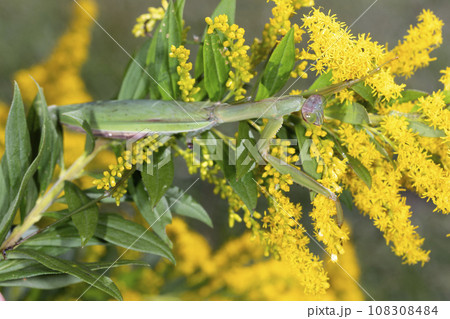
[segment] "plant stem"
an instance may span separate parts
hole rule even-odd
[[[22,236],[29,228],[40,220],[43,214],[54,202],[63,190],[65,181],[73,180],[79,177],[88,163],[102,150],[106,148],[108,144],[103,144],[99,146],[90,154],[85,153],[81,156],[66,170],[62,171],[57,181],[53,185],[42,197],[38,198],[34,207],[27,216],[22,224],[16,227],[9,237],[6,239],[0,247],[0,251],[13,246],[19,241]]]

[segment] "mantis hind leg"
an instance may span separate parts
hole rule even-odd
[[[289,174],[295,183],[301,186],[305,187],[334,201],[336,206],[337,216],[337,223],[339,227],[343,224],[343,212],[342,207],[336,195],[330,190],[302,171],[297,167],[269,154],[270,141],[276,134],[283,124],[282,118],[270,119],[261,134],[261,139],[262,141],[259,145],[259,152],[264,160],[273,166],[276,170],[282,174]]]

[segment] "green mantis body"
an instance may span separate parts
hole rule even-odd
[[[73,129],[81,131],[80,119],[88,123],[93,134],[97,136],[119,139],[125,139],[155,134],[162,135],[170,135],[180,133],[189,133],[194,135],[220,124],[245,120],[264,118],[269,120],[261,134],[261,143],[258,143],[258,150],[263,159],[283,174],[290,174],[294,182],[331,199],[336,203],[338,225],[343,223],[342,209],[336,195],[311,177],[295,167],[269,154],[270,141],[276,134],[283,124],[283,117],[292,113],[302,111],[303,106],[308,112],[302,112],[304,119],[317,125],[322,124],[323,112],[323,98],[317,95],[312,95],[307,99],[301,96],[285,96],[253,102],[230,105],[225,103],[196,102],[191,103],[176,101],[144,100],[133,100],[103,101],[81,104],[77,104],[52,108],[61,123]]]
[[[76,130],[83,130],[74,118],[80,118],[88,122],[94,135],[119,139],[129,138],[145,130],[148,134],[169,135],[189,132],[196,133],[209,129],[219,124],[259,118],[276,119],[300,110],[305,101],[305,97],[293,96],[277,97],[255,102],[230,105],[225,103],[197,102],[190,103],[178,101],[146,100],[102,101],[64,106],[53,108],[59,118],[60,122]]]

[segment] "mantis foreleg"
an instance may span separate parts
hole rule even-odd
[[[339,228],[343,223],[343,213],[341,205],[336,195],[332,191],[321,184],[295,166],[292,165],[269,154],[270,141],[276,134],[283,124],[283,118],[279,118],[277,119],[270,119],[261,133],[261,143],[259,143],[259,151],[264,160],[273,166],[278,171],[282,174],[289,174],[292,178],[294,182],[315,192],[323,195],[335,202],[337,214],[337,221]]]

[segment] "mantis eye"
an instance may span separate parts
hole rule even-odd
[[[306,122],[319,126],[323,124],[324,114],[324,108],[325,100],[323,96],[319,95],[311,95],[304,103],[301,110],[303,118]]]

